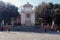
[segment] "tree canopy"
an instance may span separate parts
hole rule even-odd
[[[34,17],[36,17],[36,21],[40,20],[38,19],[41,18],[46,19],[47,17],[52,19],[53,21],[55,14],[57,14],[59,15],[60,11],[60,4],[47,3],[43,2],[41,3],[43,4],[38,4],[40,5],[36,6],[35,11],[36,16]],[[59,13],[57,13],[57,12],[58,12]]]
[[[11,20],[11,17],[14,17],[15,18],[19,15],[18,8],[13,5],[9,4],[10,3],[5,4],[4,2],[0,1],[0,21],[4,20],[6,22]]]

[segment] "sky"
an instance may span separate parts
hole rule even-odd
[[[19,8],[20,7],[27,3],[28,2],[34,6],[36,6],[41,3],[44,2],[48,3],[49,2],[56,3],[60,4],[60,0],[0,0],[1,1],[5,2],[6,4],[7,2],[14,5]]]

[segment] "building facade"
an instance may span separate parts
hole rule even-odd
[[[35,14],[33,10],[33,6],[31,4],[27,3],[28,4],[23,5],[23,9],[21,11],[21,24],[24,25],[35,25]]]

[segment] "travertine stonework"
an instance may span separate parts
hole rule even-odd
[[[23,5],[23,9],[21,11],[21,24],[24,25],[34,25],[35,23],[35,14],[33,10],[33,6],[31,4],[27,3],[28,4]]]

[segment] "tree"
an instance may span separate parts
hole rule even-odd
[[[9,4],[10,3],[5,4],[5,3],[1,1],[0,4],[0,19],[5,21],[5,23],[9,22],[9,20],[10,22],[12,17],[16,18],[19,14],[18,12],[18,8],[13,5]]]
[[[53,14],[52,9],[53,11],[53,4],[51,3],[46,3],[42,2],[44,3],[38,5],[35,9],[35,11],[36,17],[35,15],[37,23],[39,19],[40,18],[46,19],[48,17],[52,19]]]

